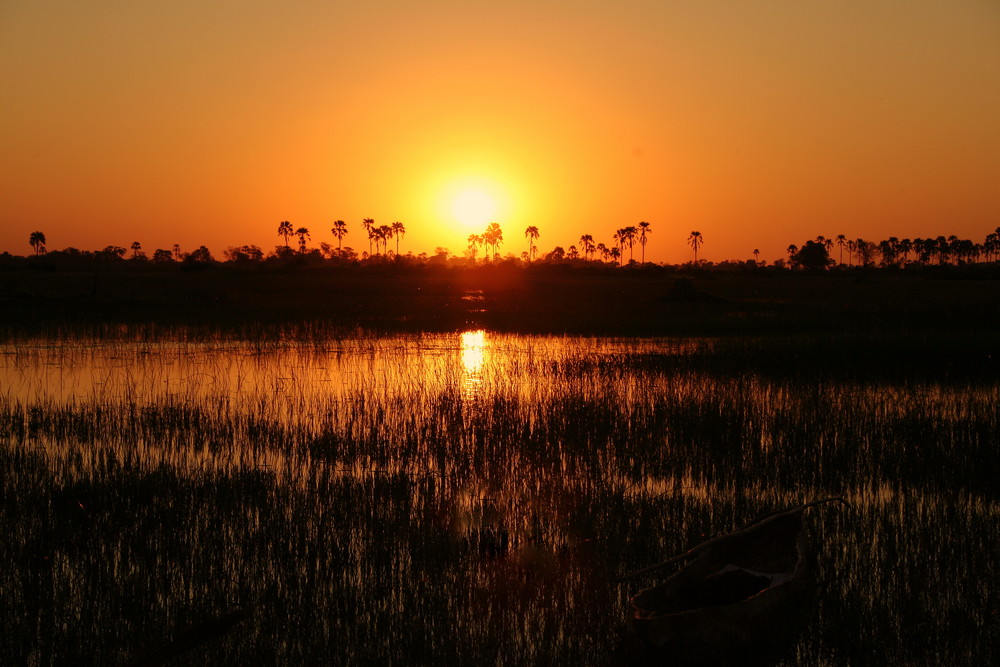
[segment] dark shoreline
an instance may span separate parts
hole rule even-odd
[[[148,323],[229,329],[254,324],[321,322],[326,326],[387,331],[460,331],[473,327],[519,333],[639,336],[774,336],[828,334],[894,336],[975,334],[992,335],[1000,328],[1000,272],[951,270],[911,272],[851,271],[816,274],[762,271],[741,273],[498,267],[352,269],[152,271],[111,270],[96,272],[0,271],[0,329],[6,335],[38,334],[59,327]]]

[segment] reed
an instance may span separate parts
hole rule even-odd
[[[314,325],[232,334],[201,329],[126,327],[94,337],[67,333],[0,344],[0,482],[3,488],[1,557],[14,566],[0,575],[6,604],[0,616],[7,633],[0,662],[116,664],[151,653],[238,610],[242,621],[188,650],[184,660],[197,664],[236,662],[604,664],[617,658],[630,589],[614,582],[617,575],[667,558],[770,509],[830,495],[846,495],[855,510],[816,512],[822,578],[828,585],[795,656],[800,664],[964,662],[994,657],[987,633],[959,632],[962,623],[986,627],[997,586],[979,575],[998,565],[989,537],[1000,510],[994,484],[1000,389],[994,378],[928,372],[901,377],[896,362],[845,369],[825,338],[810,340],[646,339],[511,335],[373,334]],[[840,340],[845,350],[864,342]]]

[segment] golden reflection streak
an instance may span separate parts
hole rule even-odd
[[[485,331],[481,330],[463,332],[460,337],[462,368],[464,376],[462,385],[464,397],[469,398],[475,396],[481,383],[481,372],[485,363],[487,350]]]

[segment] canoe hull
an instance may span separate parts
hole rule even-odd
[[[809,566],[809,541],[800,512],[774,518],[760,530],[732,534],[734,538],[701,555],[682,570],[659,585],[640,592],[632,599],[635,610],[632,622],[647,664],[685,665],[762,665],[775,663],[796,643],[803,629],[805,613],[813,597],[813,581]],[[756,572],[785,572],[784,576],[774,578],[778,582],[735,602],[716,599],[717,603],[697,604],[696,600],[707,597],[706,582],[719,577],[718,572],[734,566]]]

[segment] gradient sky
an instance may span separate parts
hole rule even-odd
[[[769,261],[817,234],[875,239],[955,234],[978,241],[1000,224],[1000,3],[996,0],[507,0],[503,2],[370,0],[363,2],[244,0],[141,2],[121,0],[0,0],[0,251],[29,254],[28,234],[43,230],[50,249],[142,245],[144,249],[208,246],[218,258],[227,246],[253,243],[272,250],[280,220],[310,228],[314,244],[332,242],[331,222],[343,218],[350,228],[344,244],[367,250],[360,219],[407,225],[401,251],[431,252],[439,245],[461,254],[470,229],[454,219],[450,201],[470,187],[490,192],[506,239],[501,251],[523,252],[525,226],[538,225],[542,250],[571,245],[585,232],[610,245],[614,229],[646,220],[653,226],[646,259],[676,263],[691,258],[685,240],[692,229],[703,233],[705,259],[750,258],[755,247]]]

